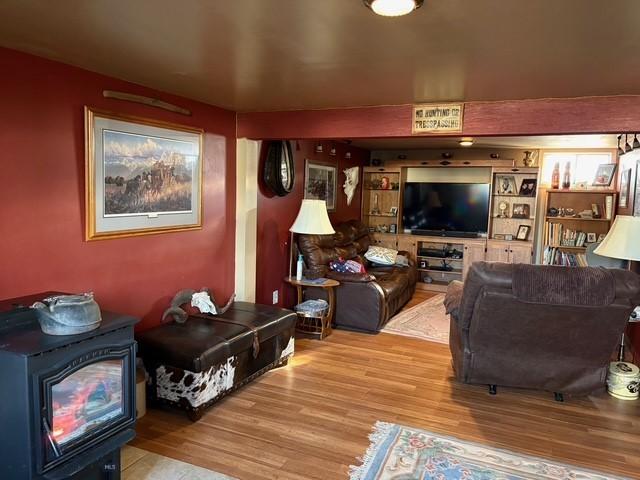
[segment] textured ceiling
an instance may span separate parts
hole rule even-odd
[[[490,100],[623,94],[640,94],[640,27],[640,0],[427,0],[422,8],[408,16],[394,19],[378,17],[362,5],[362,0],[67,0],[1,0],[0,5],[0,45],[39,55],[169,92],[240,111],[281,110],[391,104],[449,100]]]

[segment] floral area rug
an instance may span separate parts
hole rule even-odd
[[[392,318],[382,330],[382,332],[394,334],[414,337],[434,342],[448,344],[449,332],[449,317],[446,315],[443,303],[445,296],[444,294],[438,294],[409,309],[401,312]]]
[[[514,453],[431,433],[427,431],[402,426],[390,423],[377,422],[369,438],[372,442],[365,455],[362,466],[351,466],[350,480],[424,480],[428,479],[447,480],[459,479],[470,480],[613,480],[623,478],[598,473],[580,468],[561,464],[534,457],[525,456]]]

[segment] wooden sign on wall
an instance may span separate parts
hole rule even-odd
[[[429,133],[433,134],[438,133],[450,133],[461,132],[463,127],[463,119],[464,103],[450,103],[448,104],[422,104],[413,106],[412,133],[417,134]]]

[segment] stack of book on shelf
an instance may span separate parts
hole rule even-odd
[[[564,225],[557,223],[546,222],[545,236],[545,244],[552,246],[577,247],[584,247],[587,236],[585,232],[568,229]]]
[[[543,256],[543,265],[556,265],[572,267],[587,267],[586,255],[583,253],[576,253],[564,252],[559,248],[551,246],[547,246],[544,251]]]

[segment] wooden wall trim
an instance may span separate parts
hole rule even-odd
[[[523,167],[516,168],[514,165],[515,159],[486,159],[471,160],[449,159],[419,160],[407,159],[405,160],[387,160],[383,162],[384,166],[388,168],[400,168],[404,167],[419,168],[445,168],[468,167],[487,167],[502,168],[515,171]]]
[[[640,131],[640,95],[623,95],[617,96],[552,99],[519,100],[488,102],[466,102],[465,107],[463,132],[454,136],[542,135],[635,132]],[[238,137],[260,139],[293,138],[297,139],[411,137],[411,105],[386,106],[317,110],[242,113],[238,114]]]

